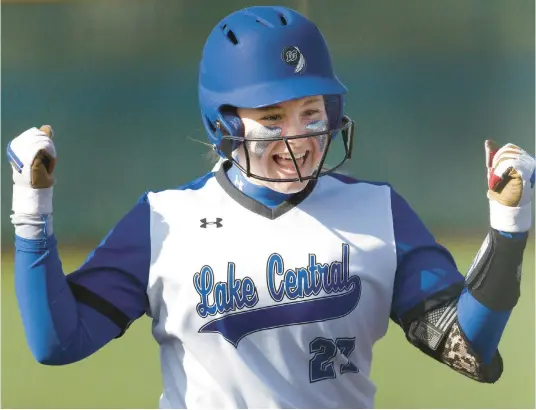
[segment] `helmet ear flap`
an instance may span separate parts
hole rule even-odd
[[[342,95],[324,95],[324,100],[326,112],[330,129],[337,129],[342,126],[343,110],[344,101]]]
[[[230,136],[233,137],[244,138],[245,131],[243,122],[239,116],[238,116],[236,108],[232,107],[223,107],[220,111],[216,124],[218,131],[221,135],[221,141],[219,149],[227,158],[231,158],[233,152],[243,142],[233,138],[225,138]]]

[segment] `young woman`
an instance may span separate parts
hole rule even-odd
[[[37,361],[49,365],[63,365],[84,359],[123,334],[134,320],[146,314],[152,318],[154,339],[159,345],[164,388],[160,408],[211,407],[371,408],[374,404],[375,386],[370,377],[372,346],[385,334],[390,318],[403,328],[410,342],[431,357],[476,381],[494,383],[503,371],[498,345],[509,316],[518,299],[521,263],[530,223],[534,180],[534,159],[512,143],[499,149],[490,140],[486,144],[491,229],[466,278],[461,274],[448,250],[439,245],[411,208],[390,185],[356,180],[333,171],[352,155],[353,121],[344,114],[345,88],[334,75],[326,42],[315,24],[291,9],[279,7],[250,7],[227,16],[215,27],[204,46],[199,75],[200,112],[211,144],[222,159],[221,166],[185,186],[157,192],[147,192],[113,228],[77,271],[64,276],[52,224],[53,172],[56,156],[50,127],[30,128],[8,145],[8,157],[13,167],[13,221],[16,238],[15,272],[17,297],[28,343]],[[338,144],[343,155],[335,162],[325,160]]]

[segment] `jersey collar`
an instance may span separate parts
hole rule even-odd
[[[272,220],[275,219],[289,211],[301,203],[304,199],[308,197],[313,190],[316,184],[316,180],[311,180],[303,190],[295,194],[289,196],[278,205],[274,207],[269,207],[247,195],[236,187],[229,179],[227,172],[232,166],[232,161],[224,161],[215,174],[216,180],[228,195],[242,206],[259,215]]]

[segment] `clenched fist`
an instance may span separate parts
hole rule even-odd
[[[519,147],[513,144],[507,144],[500,148],[494,141],[487,140],[485,144],[488,185],[488,198],[490,202],[490,220],[492,228],[507,232],[524,232],[529,230],[531,225],[531,203],[534,196],[535,174],[535,159]]]
[[[21,214],[52,214],[52,191],[54,183],[53,171],[56,163],[56,150],[52,140],[53,132],[50,126],[46,125],[38,129],[34,127],[27,130],[11,141],[7,147],[7,156],[13,170],[13,212]]]

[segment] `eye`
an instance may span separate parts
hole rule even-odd
[[[279,114],[272,114],[261,118],[261,121],[280,121],[282,118],[283,117]]]
[[[305,111],[304,110],[303,116],[306,117],[310,117],[315,115],[319,113],[321,111],[317,109],[310,109]]]

